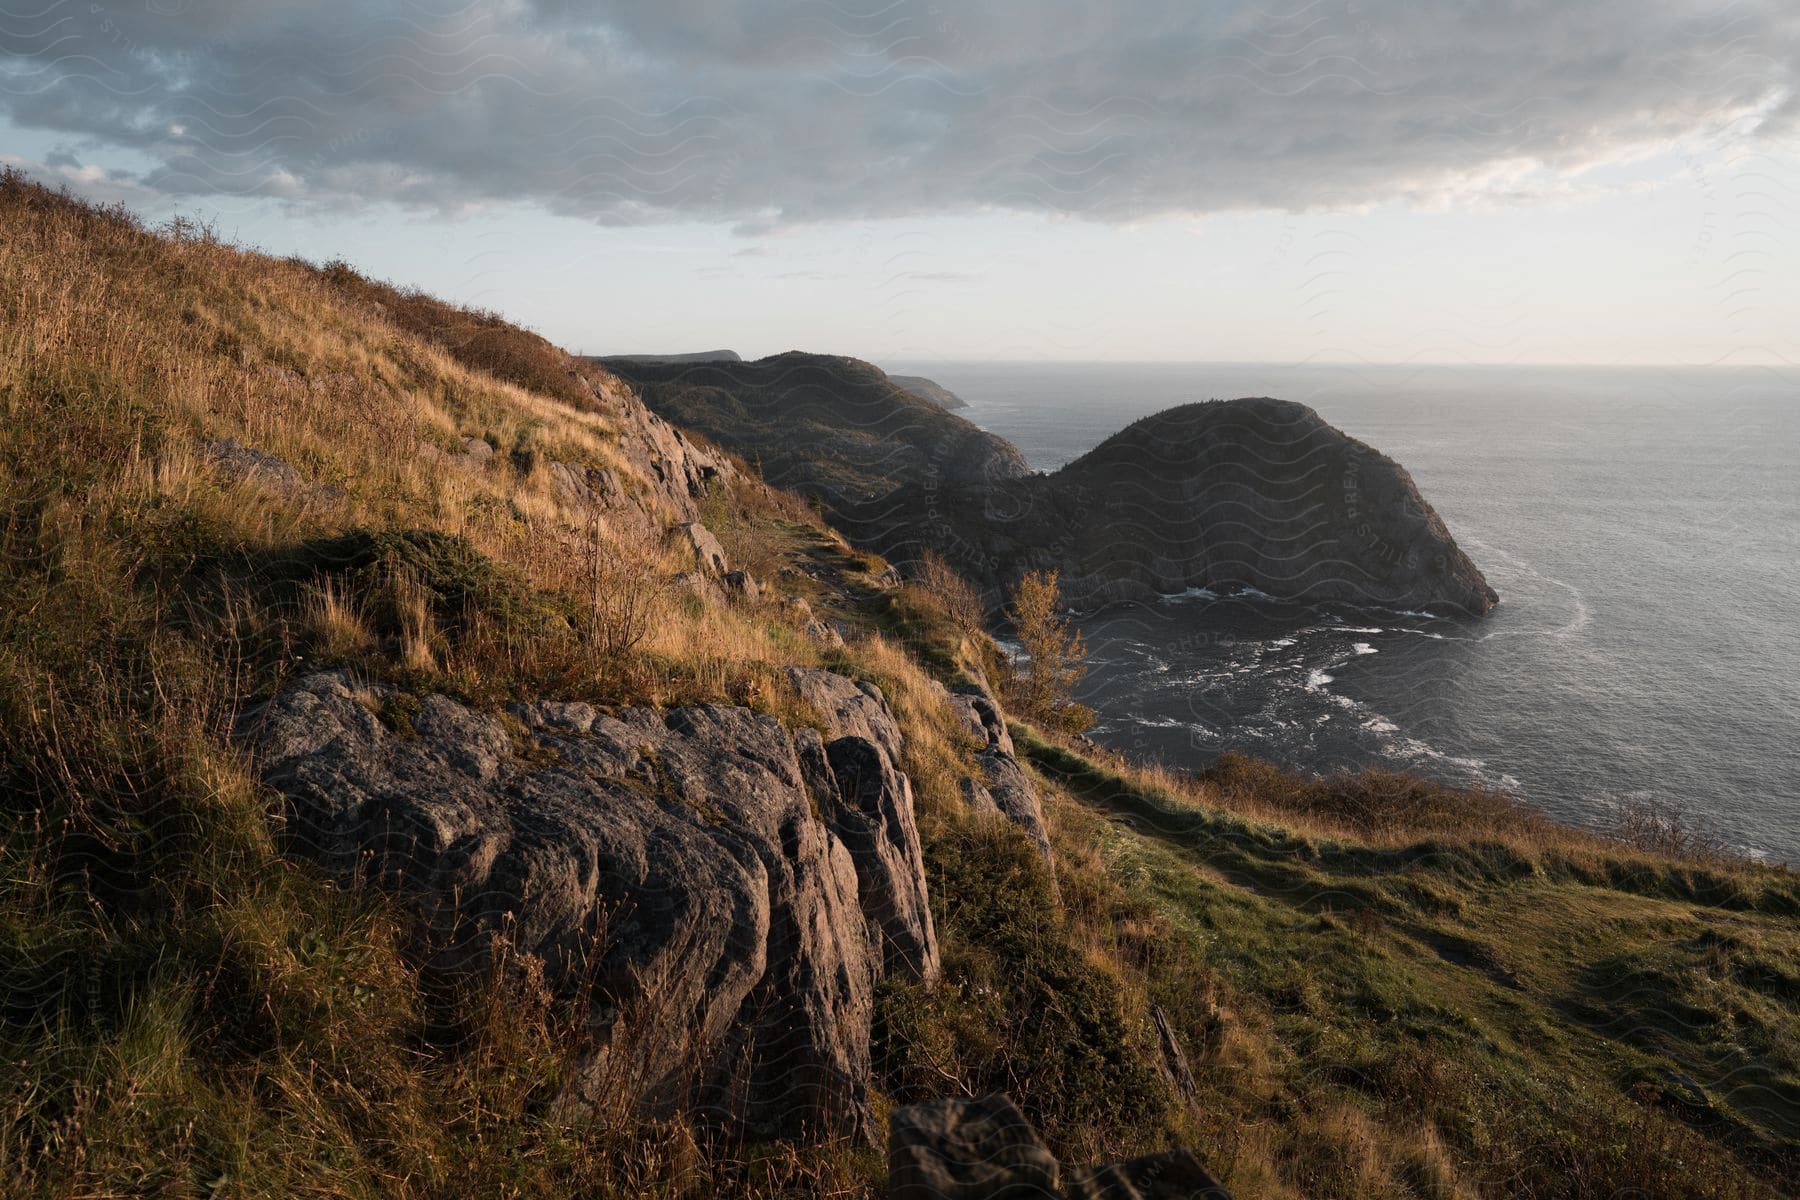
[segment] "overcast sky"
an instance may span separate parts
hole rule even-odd
[[[1653,0],[1274,0],[643,2],[370,0],[27,0],[0,13],[0,159],[159,219],[177,211],[203,216],[245,243],[320,260],[341,256],[376,275],[496,309],[586,352],[816,349],[890,361],[941,358],[1800,363],[1800,4]]]

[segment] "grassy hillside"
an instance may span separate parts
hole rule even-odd
[[[7,175],[0,179],[0,1017],[0,1190],[11,1196],[879,1195],[879,1147],[723,1143],[689,1122],[622,1111],[569,1115],[553,1105],[580,1033],[526,975],[448,989],[421,972],[405,906],[342,891],[280,852],[278,812],[227,735],[238,706],[319,665],[347,664],[414,697],[440,691],[479,705],[535,696],[660,705],[710,699],[812,722],[780,668],[813,662],[880,683],[904,725],[946,974],[936,990],[889,983],[874,1014],[880,1103],[1011,1092],[1068,1162],[1188,1143],[1243,1196],[1775,1196],[1800,1164],[1800,886],[1789,873],[1604,842],[1495,801],[1378,775],[1316,784],[1236,761],[1198,778],[1156,773],[1016,730],[1050,800],[1055,879],[1016,829],[966,812],[955,786],[971,760],[934,680],[979,670],[993,648],[928,590],[883,584],[883,564],[824,532],[797,502],[747,479],[687,498],[644,466],[645,425],[629,387],[507,323],[329,268],[245,253],[188,226],[153,231]],[[846,627],[847,645],[826,649],[787,603],[713,604],[668,584],[687,565],[664,531],[699,515],[735,559]],[[600,518],[558,490],[554,462],[614,472],[629,503]],[[1191,1083],[1172,1072],[1157,1014],[1191,1067]]]

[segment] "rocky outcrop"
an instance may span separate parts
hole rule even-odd
[[[616,508],[626,502],[627,494],[616,471],[608,468],[552,461],[548,468],[553,488],[563,501],[580,509],[606,511]]]
[[[908,487],[860,515],[854,534],[902,562],[933,548],[990,591],[992,599],[1027,569],[1057,569],[1066,601],[1081,608],[1201,589],[1224,593],[1251,589],[1281,600],[1431,608],[1476,614],[1488,612],[1498,597],[1399,464],[1334,428],[1303,404],[1260,398],[1186,405],[1142,419],[1055,474],[974,486]]]
[[[908,784],[888,760],[890,746],[851,732],[827,742],[811,729],[793,735],[774,718],[731,706],[604,712],[582,703],[517,703],[503,716],[476,711],[440,695],[414,699],[338,672],[311,676],[242,716],[239,727],[264,779],[284,797],[287,845],[343,881],[410,896],[422,914],[426,962],[447,973],[488,969],[500,948],[542,960],[548,981],[584,1011],[601,1047],[583,1067],[576,1096],[626,1086],[652,1104],[690,1105],[759,1135],[866,1134],[872,988],[888,972],[933,979],[938,971]],[[888,732],[876,710],[864,726]]]
[[[1067,1173],[1020,1110],[1006,1096],[994,1095],[978,1099],[952,1099],[903,1107],[891,1114],[889,1141],[889,1200],[1230,1200],[1228,1191],[1188,1150],[1178,1150]]]
[[[334,485],[309,483],[294,466],[275,454],[245,445],[232,438],[207,438],[200,442],[201,452],[220,475],[234,481],[256,485],[295,503],[311,501],[334,505],[344,499],[343,490]]]
[[[446,451],[436,445],[424,444],[419,448],[422,456],[438,464],[452,466],[471,471],[481,471],[495,458],[495,450],[486,440],[476,437],[463,437],[459,442],[456,451]]]
[[[826,812],[831,828],[852,852],[873,944],[879,947],[885,969],[932,983],[940,975],[940,953],[930,909],[910,781],[898,768],[902,745],[901,732],[880,689],[870,682],[855,682],[821,669],[790,667],[787,675],[803,699],[824,717],[827,741],[822,739],[813,768],[827,770],[843,803]]]
[[[693,520],[699,515],[700,503],[715,486],[727,484],[737,477],[737,470],[726,456],[694,439],[649,409],[630,385],[615,373],[589,362],[578,374],[592,398],[592,407],[613,420],[618,433],[614,448],[627,472],[636,478],[635,487],[620,489],[619,496],[633,503],[658,524]],[[564,467],[580,476],[593,467],[610,469],[608,464],[564,463]]]
[[[830,623],[818,617],[809,601],[801,596],[789,594],[784,597],[781,604],[814,642],[828,649],[842,648],[845,644],[841,633]]]
[[[1254,590],[1276,599],[1486,613],[1499,599],[1400,465],[1334,428],[1307,406],[1264,397],[1186,405],[1145,417],[1053,475],[1032,475],[1017,450],[857,360],[790,354],[744,364],[623,366],[653,408],[760,462],[769,481],[820,497],[833,521],[855,540],[902,564],[936,551],[985,590],[991,608],[1000,608],[1008,588],[1028,570],[1059,570],[1064,599],[1078,608],[1204,589],[1222,593]]]
[[[704,525],[698,522],[688,522],[677,526],[674,533],[679,540],[694,556],[699,569],[711,575],[722,578],[730,573],[731,569],[725,551],[714,534]]]
[[[639,360],[607,360],[606,366],[636,387],[647,405],[663,416],[757,462],[769,483],[820,498],[835,516],[875,502],[901,485],[976,484],[1020,478],[1030,471],[1015,447],[900,386],[874,365],[851,358],[791,352],[749,362],[662,363]]]
[[[1037,786],[1018,761],[1001,709],[988,692],[977,684],[963,684],[948,691],[951,706],[964,723],[964,730],[976,746],[976,759],[982,771],[982,778],[968,777],[961,782],[963,798],[976,811],[998,812],[1018,826],[1034,844],[1050,873],[1054,890],[1054,858]]]

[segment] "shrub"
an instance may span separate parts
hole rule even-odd
[[[1025,662],[1014,672],[1012,701],[1029,716],[1078,732],[1092,723],[1092,711],[1073,703],[1072,690],[1086,674],[1084,640],[1060,613],[1059,577],[1056,571],[1033,571],[1022,577],[1014,587],[1009,615],[1025,654]]]
[[[985,608],[975,588],[935,551],[927,550],[919,564],[917,584],[969,635],[983,632]]]
[[[585,603],[590,643],[603,657],[616,660],[638,648],[665,607],[672,586],[657,544],[644,528],[635,525],[611,538],[606,537],[597,515],[579,538],[585,577]]]

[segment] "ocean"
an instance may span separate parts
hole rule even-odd
[[[1297,401],[1403,464],[1502,598],[1487,618],[1449,619],[1399,611],[1277,605],[1260,599],[1187,595],[1080,616],[1092,667],[1080,697],[1097,710],[1096,740],[1177,767],[1198,767],[1233,749],[1315,773],[1382,764],[1454,784],[1505,789],[1567,821],[1605,828],[1624,802],[1648,800],[1675,809],[1747,853],[1800,864],[1800,373],[1758,368],[1431,367],[1226,364],[913,363],[892,368],[931,377],[970,403],[963,416],[1017,444],[1036,470],[1056,470],[1137,417],[1188,401],[1264,394]]]

